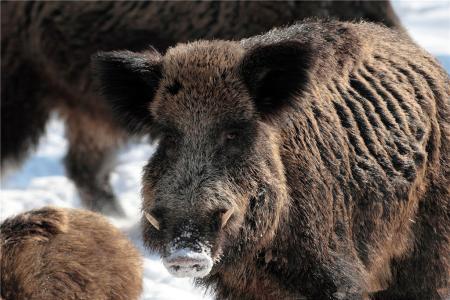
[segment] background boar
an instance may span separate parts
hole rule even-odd
[[[200,41],[171,47],[163,57],[154,48],[138,53],[126,51],[101,53],[94,57],[94,64],[104,93],[121,119],[160,140],[158,149],[145,168],[143,179],[143,233],[146,246],[160,253],[168,270],[176,276],[198,277],[197,283],[213,290],[219,299],[362,299],[372,292],[375,299],[442,299],[437,290],[448,288],[449,276],[450,122],[449,77],[432,57],[399,33],[368,23],[306,22],[241,41]]]
[[[1,87],[1,152],[2,170],[6,161],[18,162],[24,158],[28,149],[37,144],[51,111],[55,110],[65,119],[69,148],[65,161],[68,176],[73,180],[86,207],[108,213],[121,214],[121,208],[116,202],[109,181],[109,175],[116,148],[126,139],[123,130],[112,118],[110,110],[92,88],[89,66],[89,56],[99,50],[123,49],[142,50],[150,43],[160,51],[179,42],[203,38],[237,39],[257,34],[272,28],[311,16],[329,16],[348,20],[362,18],[394,27],[401,27],[388,1],[367,2],[361,1],[273,2],[96,2],[92,3],[58,2],[1,2],[2,21],[1,32],[1,68],[2,72]]]
[[[58,299],[73,300],[77,299],[120,300],[138,299],[142,289],[142,262],[139,253],[126,238],[103,217],[88,211],[47,207],[30,211],[6,220],[0,225],[1,257],[1,297],[9,300],[20,299],[41,300]]]

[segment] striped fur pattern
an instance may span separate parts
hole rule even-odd
[[[450,88],[448,75],[429,54],[412,44],[408,38],[383,28],[364,24],[324,24],[306,23],[284,29],[272,31],[265,35],[242,41],[243,47],[252,47],[260,43],[271,43],[288,39],[297,39],[312,44],[311,48],[316,49],[315,62],[310,72],[310,84],[301,98],[296,99],[295,110],[288,110],[274,120],[284,133],[284,155],[292,165],[284,165],[291,180],[290,188],[294,195],[293,206],[308,212],[309,203],[317,203],[321,217],[317,218],[317,213],[301,215],[327,239],[323,241],[324,252],[341,252],[344,247],[346,259],[354,260],[355,274],[361,271],[361,280],[369,291],[385,290],[372,296],[377,299],[444,299],[449,292],[450,252]],[[309,186],[312,181],[317,190],[305,191],[302,186]],[[295,232],[290,225],[284,229],[292,236]],[[298,168],[299,161],[308,163]]]
[[[90,74],[90,56],[97,51],[118,49],[141,50],[151,44],[161,52],[177,43],[203,38],[240,39],[311,16],[335,17],[348,20],[361,18],[383,23],[392,27],[401,27],[388,1],[336,1],[240,2],[204,2],[182,1],[170,2],[133,1],[84,3],[68,2],[28,2],[2,1],[1,6],[2,81],[1,85],[2,111],[1,155],[2,171],[10,164],[18,164],[38,142],[51,112],[56,111],[65,119],[69,148],[65,161],[67,174],[75,183],[86,207],[94,210],[118,214],[123,212],[116,201],[109,183],[110,170],[114,165],[115,150],[127,139],[123,129],[113,118],[110,110],[98,95]]]

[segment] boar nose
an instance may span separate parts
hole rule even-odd
[[[212,267],[213,263],[212,258],[204,252],[199,252],[189,248],[182,248],[176,250],[168,256],[163,258],[163,263],[166,268],[173,276],[178,277],[203,277],[207,275],[210,271]]]

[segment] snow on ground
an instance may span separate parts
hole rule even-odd
[[[2,178],[0,200],[0,220],[24,211],[48,205],[79,208],[81,205],[74,186],[67,178],[61,161],[67,149],[67,143],[64,137],[64,124],[55,116],[47,127],[46,134],[42,138],[38,148],[29,158],[20,169],[6,178]],[[193,288],[189,280],[172,277],[165,269],[157,256],[145,250],[142,245],[138,223],[140,202],[139,195],[139,183],[142,167],[154,151],[154,147],[144,140],[130,145],[122,150],[111,178],[114,188],[127,214],[127,219],[110,219],[113,223],[126,233],[141,251],[145,257],[144,262],[144,292],[142,298],[146,300],[153,299],[165,300],[174,299],[210,299],[209,295],[204,296],[204,291]],[[426,49],[437,56],[450,72],[450,1],[394,1],[394,7],[404,25],[415,40]]]

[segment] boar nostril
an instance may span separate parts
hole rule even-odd
[[[212,259],[209,255],[204,252],[198,252],[189,248],[182,248],[176,250],[169,255],[163,258],[163,264],[171,274],[177,277],[203,277],[207,275],[210,271],[212,267],[213,263]]]
[[[234,211],[234,207],[231,207],[231,208],[227,210],[227,211],[222,214],[221,219],[221,228],[224,228],[228,221],[232,215]]]
[[[156,228],[158,231],[160,228],[160,226],[158,221],[154,216],[149,213],[144,211],[144,214],[146,218],[152,226]]]

